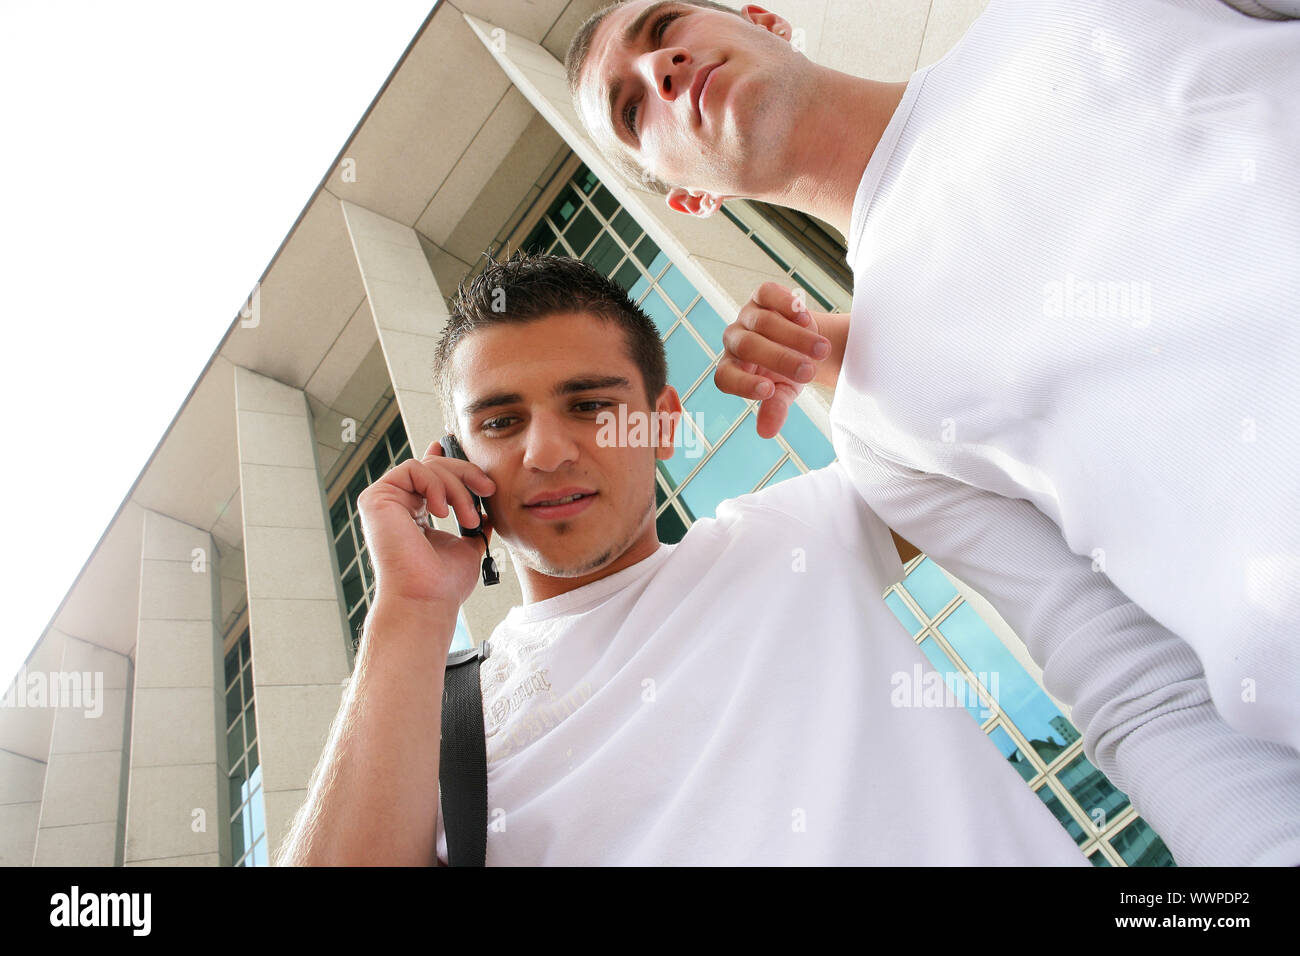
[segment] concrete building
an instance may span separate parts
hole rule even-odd
[[[660,538],[673,541],[721,500],[829,463],[828,394],[807,388],[780,439],[763,443],[754,433],[751,406],[711,387],[723,328],[764,279],[802,286],[827,310],[849,310],[851,283],[841,235],[806,216],[738,201],[707,221],[671,214],[660,197],[625,185],[581,132],[568,100],[561,61],[572,33],[600,0],[444,0],[438,3],[339,153],[231,325],[20,671],[0,712],[0,865],[264,865],[275,856],[321,752],[353,663],[353,640],[374,592],[354,504],[358,493],[393,463],[422,450],[444,433],[430,375],[431,355],[450,293],[480,266],[483,251],[526,246],[579,255],[619,281],[654,317],[666,339],[671,378],[700,427],[703,456],[665,462],[660,473]],[[971,712],[1099,866],[1162,861],[1160,842],[1087,761],[1076,738],[1048,753],[1033,746],[1069,712],[1041,693],[1040,710],[1027,718],[990,700]],[[982,0],[778,0],[810,57],[848,72],[898,81],[944,54],[983,8]],[[886,598],[939,669],[970,676],[985,669],[959,646],[958,624],[1032,681],[1039,675],[1017,639],[977,596],[918,555]],[[496,543],[503,584],[477,592],[462,613],[458,644],[481,641],[521,594],[510,562]],[[1106,800],[1106,824],[1095,828],[1088,800]]]

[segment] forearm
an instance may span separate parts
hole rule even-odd
[[[1084,558],[1070,552],[1054,523],[1027,502],[987,493],[944,477],[911,471],[863,450],[855,478],[868,503],[891,526],[988,599],[1022,639],[1043,672],[1044,687],[1073,708],[1071,719],[1083,734],[1085,753],[1162,836],[1180,865],[1300,862],[1300,754],[1291,748],[1242,735],[1226,725],[1211,700],[1201,663],[1189,645],[1151,619]]]
[[[434,865],[442,698],[446,659],[455,634],[456,608],[388,605],[379,599],[367,619],[352,678],[303,806],[286,842],[281,865]]]

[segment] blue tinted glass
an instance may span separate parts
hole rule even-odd
[[[1110,844],[1129,866],[1153,866],[1172,867],[1176,865],[1162,840],[1142,818],[1137,818],[1111,839]]]
[[[835,458],[835,453],[830,441],[812,422],[797,404],[792,404],[789,409],[786,422],[781,430],[781,434],[810,469],[817,469],[830,464]]]
[[[711,360],[685,326],[679,326],[666,340],[665,347],[670,383],[681,393],[685,393],[695,382],[710,364]]]
[[[1112,865],[1100,850],[1098,850],[1088,857],[1089,862],[1095,867],[1111,867]]]
[[[1107,820],[1120,810],[1129,805],[1128,797],[1112,785],[1102,772],[1081,754],[1056,772],[1057,778],[1066,788],[1086,814],[1099,829],[1103,828]]]
[[[249,836],[254,839],[265,832],[265,822],[263,804],[264,792],[259,788],[248,803]]]
[[[884,600],[887,605],[911,635],[917,634],[921,629],[921,624],[895,591],[891,590]]]
[[[1026,781],[1032,779],[1038,772],[1031,759],[1027,757],[1007,731],[1001,727],[995,727],[989,734],[990,739],[995,743],[1004,758],[1008,760],[1022,777]]]
[[[1047,785],[1045,784],[1036,791],[1039,797],[1076,842],[1082,844],[1088,838],[1084,830]]]
[[[654,322],[661,336],[665,335],[677,320],[677,316],[671,309],[658,292],[652,289],[640,305]]]
[[[982,681],[1010,719],[1046,764],[1051,762],[1066,746],[1060,723],[1066,719],[1033,679],[1015,659],[1011,653],[969,605],[963,602],[939,627],[940,631],[975,674],[984,674]]]
[[[772,477],[768,479],[764,486],[765,487],[802,475],[800,469],[788,458]]]
[[[454,640],[450,648],[452,652],[468,649],[473,646],[462,612],[459,612],[457,617]]]
[[[661,250],[654,257],[647,269],[651,276],[657,276],[664,266],[668,265],[670,260]]]
[[[663,543],[677,543],[683,538],[686,532],[686,526],[674,507],[669,506],[658,516],[656,524],[659,541]]]
[[[926,700],[932,695],[941,695],[945,706],[963,705],[977,725],[982,725],[992,714],[986,711],[977,691],[971,686],[965,677],[950,660],[947,655],[932,637],[926,637],[919,646],[943,681],[942,688],[928,684],[918,689]]]
[[[697,476],[687,485],[682,494],[695,516],[713,516],[718,503],[722,500],[750,492],[782,455],[778,443],[760,438],[755,431],[753,417],[746,417],[737,430],[711,457]]]
[[[264,836],[254,848],[253,857],[255,866],[264,867],[268,866],[267,845],[267,840]]]
[[[649,282],[644,276],[638,274],[637,278],[630,287],[628,293],[629,297],[634,303],[639,303],[641,296],[649,287]],[[627,274],[623,273],[626,279]]]
[[[694,421],[699,424],[710,442],[716,444],[736,420],[745,413],[747,402],[739,397],[722,392],[710,380],[706,380],[684,401],[684,407]],[[773,461],[783,453],[777,442],[759,439],[771,445],[776,454],[768,456],[768,460]],[[745,426],[758,438],[752,419]]]
[[[932,618],[948,604],[957,593],[951,582],[938,567],[927,556],[908,574],[902,585],[911,595],[924,612]]]
[[[248,847],[248,843],[251,837],[246,837],[243,812],[234,814],[231,823],[231,840],[234,857],[238,859]]]
[[[723,353],[723,343],[722,336],[727,324],[702,297],[691,309],[686,317],[709,345],[718,354]]]
[[[657,281],[660,287],[680,310],[684,311],[696,296],[696,290],[675,265]]]

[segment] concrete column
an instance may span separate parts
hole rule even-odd
[[[115,866],[122,865],[131,664],[126,656],[67,635],[59,672],[37,675],[46,688],[45,706],[56,706],[46,769],[33,862],[37,866]],[[34,689],[29,676],[29,694]]]
[[[209,533],[160,513],[146,511],[144,521],[129,786],[126,820],[125,865],[230,865],[230,849],[226,835],[229,806],[223,696],[221,692],[220,604],[218,552]]]
[[[269,858],[275,861],[294,815],[305,800],[310,776],[324,750],[330,726],[341,704],[343,684],[349,674],[350,632],[343,611],[343,598],[306,393],[241,367],[235,368],[235,383],[244,545],[250,621],[253,677]]]
[[[429,445],[447,433],[431,373],[435,347],[448,315],[445,301],[414,229],[344,200],[342,206],[380,342],[413,454],[420,457]],[[492,548],[501,577],[500,584],[488,588],[480,584],[462,610],[472,641],[477,644],[486,639],[512,606],[523,604],[521,587],[504,545],[494,538]],[[457,524],[452,517],[434,520],[439,529],[457,534]]]
[[[38,829],[46,765],[44,761],[0,749],[0,867],[30,866],[33,860]]]

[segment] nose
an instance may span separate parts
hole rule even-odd
[[[639,67],[645,79],[656,92],[660,99],[666,102],[672,102],[679,96],[689,94],[692,69],[692,61],[688,52],[681,48],[668,48],[646,52],[640,57]]]
[[[561,418],[549,412],[534,412],[527,427],[523,463],[524,467],[546,472],[553,472],[566,463],[576,463],[579,456],[578,445],[567,432]]]

